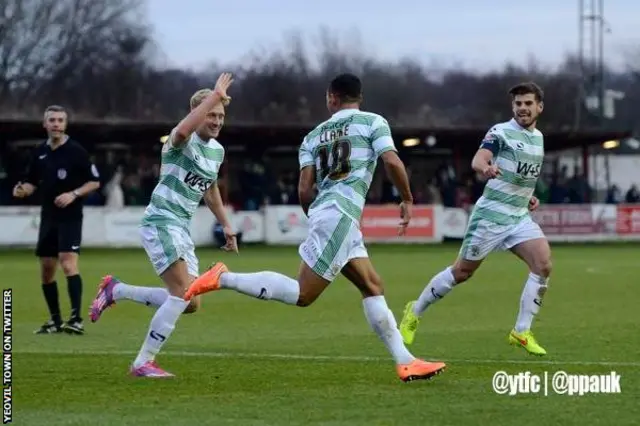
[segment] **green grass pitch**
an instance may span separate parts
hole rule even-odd
[[[31,333],[46,319],[46,307],[40,291],[38,265],[31,251],[0,251],[0,271],[4,288],[13,288],[13,364],[14,425],[239,425],[246,426],[317,425],[338,426],[377,425],[637,425],[640,417],[639,245],[554,245],[554,272],[543,308],[533,327],[540,342],[550,353],[546,358],[534,358],[507,344],[507,334],[513,327],[527,268],[509,253],[493,254],[470,282],[460,286],[425,314],[416,341],[410,348],[418,356],[448,362],[448,371],[432,380],[406,383],[399,381],[385,349],[365,321],[358,291],[341,277],[309,309],[256,300],[227,291],[205,295],[200,312],[182,317],[157,361],[178,377],[164,381],[128,377],[128,366],[139,349],[153,313],[151,308],[126,301],[107,311],[96,325],[87,321],[85,336],[56,335],[38,336]],[[416,297],[431,277],[455,258],[457,244],[430,246],[372,246],[369,253],[385,282],[387,300],[399,321],[405,302]],[[615,371],[621,375],[621,394],[573,396],[561,395],[497,395],[492,389],[492,376],[498,370],[552,374],[560,369],[574,374],[604,374]],[[101,276],[110,273],[131,284],[155,286],[160,284],[142,250],[87,250],[81,255],[85,312]],[[237,256],[206,249],[198,252],[203,267],[213,260],[225,260],[234,271],[274,270],[294,276],[300,263],[296,248],[247,247]],[[64,277],[59,273],[58,283],[64,315],[69,311]]]

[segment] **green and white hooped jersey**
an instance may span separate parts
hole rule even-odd
[[[387,120],[377,114],[354,109],[340,110],[326,121],[320,124],[304,138],[299,150],[299,161],[300,169],[312,165],[316,166],[316,181],[318,193],[310,208],[310,214],[329,205],[334,205],[355,221],[359,221],[373,177],[379,156],[385,152],[396,149]]]
[[[519,126],[513,118],[507,122],[497,124],[490,129],[482,142],[481,147],[492,151],[494,155],[494,161],[502,175],[487,182],[483,194],[475,205],[472,215],[475,219],[483,219],[499,225],[511,225],[517,223],[529,213],[528,204],[534,192],[544,159],[544,141],[542,133],[536,129],[530,131]]]
[[[191,219],[200,203],[206,190],[217,181],[219,170],[223,161],[225,152],[221,144],[213,138],[206,142],[193,133],[185,145],[178,148],[172,146],[170,137],[163,147],[159,180],[153,192],[142,221],[142,225],[148,225],[165,226],[169,224],[182,226],[188,229]]]

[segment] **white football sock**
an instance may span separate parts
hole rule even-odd
[[[450,292],[455,283],[455,279],[451,271],[451,267],[450,266],[433,277],[429,284],[424,289],[414,306],[414,315],[421,316],[428,306],[436,302]]]
[[[189,303],[181,298],[169,295],[165,301],[156,312],[151,321],[150,327],[144,343],[137,357],[134,362],[134,368],[138,368],[148,361],[152,361],[158,353],[163,345],[167,341],[175,327],[177,321],[186,308]]]
[[[146,287],[129,285],[121,282],[116,284],[113,290],[113,294],[114,300],[120,300],[125,299],[140,303],[149,306],[160,307],[166,300],[170,293],[165,288],[155,287]]]
[[[226,272],[221,275],[220,282],[221,288],[234,290],[241,293],[263,300],[276,300],[291,305],[296,305],[298,301],[300,292],[300,288],[297,281],[279,273],[268,271],[253,273],[240,273]]]
[[[541,306],[543,297],[546,292],[548,279],[532,273],[530,273],[523,290],[520,302],[520,307],[516,322],[515,328],[516,332],[521,333],[528,330],[531,328],[534,316],[538,313]]]
[[[410,364],[415,358],[408,350],[404,344],[393,313],[389,310],[384,296],[371,296],[363,299],[363,305],[366,318],[372,328],[384,343],[397,364]]]

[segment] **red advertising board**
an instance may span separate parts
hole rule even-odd
[[[640,234],[640,205],[618,205],[616,215],[616,232],[621,235]]]
[[[594,217],[591,205],[587,204],[583,205],[543,205],[536,211],[532,213],[532,217],[540,226],[545,234],[550,235],[578,235],[599,233],[603,231],[603,222]]]
[[[435,217],[433,207],[415,205],[412,210],[412,219],[404,237],[398,237],[398,226],[400,222],[400,210],[398,206],[365,206],[362,217],[361,224],[361,229],[366,241],[388,241],[395,240],[430,241],[434,239],[435,233]]]

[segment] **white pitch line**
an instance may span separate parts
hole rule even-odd
[[[297,354],[262,353],[230,352],[204,352],[182,351],[167,351],[160,354],[167,356],[220,358],[245,358],[268,359],[323,361],[382,362],[390,362],[390,357],[350,356],[311,355]],[[524,359],[519,360],[511,359],[502,360],[498,359],[459,359],[454,358],[441,360],[447,362],[465,364],[522,364],[555,365],[602,366],[640,367],[640,361],[571,361],[532,359]],[[138,353],[134,351],[107,350],[101,351],[88,351],[84,350],[76,351],[21,350],[12,352],[16,354],[86,355],[120,355],[134,356]],[[424,357],[428,360],[432,358]]]

